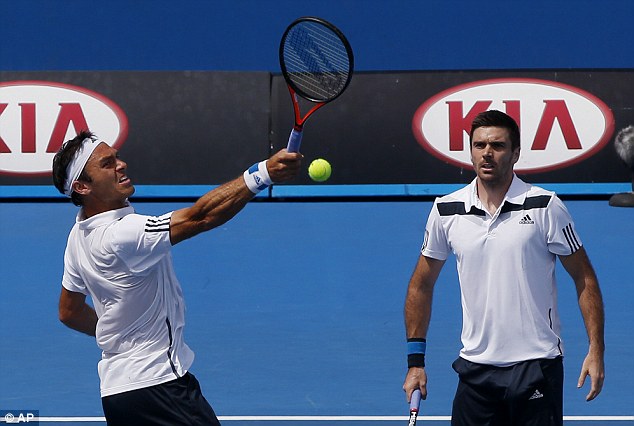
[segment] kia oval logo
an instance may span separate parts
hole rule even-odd
[[[42,81],[13,81],[0,83],[0,173],[15,175],[45,175],[51,173],[52,159],[64,141],[74,138],[82,130],[89,129],[113,147],[118,148],[124,143],[128,132],[128,120],[123,110],[112,101],[104,96],[84,88],[61,83]]]
[[[545,80],[521,78],[505,78],[478,81],[454,87],[437,94],[421,105],[414,114],[412,125],[413,132],[419,144],[437,158],[462,168],[471,168],[469,137],[471,123],[477,114],[486,110],[495,109],[505,112],[517,121],[521,132],[521,154],[514,171],[525,174],[550,171],[572,165],[590,157],[602,149],[611,139],[614,129],[614,117],[607,105],[592,94],[572,86]]]

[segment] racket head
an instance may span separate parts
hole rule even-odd
[[[303,98],[313,102],[329,102],[340,96],[347,87],[352,77],[354,66],[354,60],[352,48],[343,33],[332,24],[320,18],[307,16],[299,18],[292,22],[283,34],[279,49],[279,57],[282,74],[289,86],[296,93]]]

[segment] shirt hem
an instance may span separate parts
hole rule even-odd
[[[187,373],[187,370],[183,370],[178,376],[176,374],[172,373],[162,377],[154,379],[131,384],[114,387],[101,390],[101,398],[135,390],[146,388],[158,385],[172,381],[177,379],[181,377]]]
[[[520,359],[512,361],[489,361],[485,360],[477,359],[477,357],[472,357],[466,356],[461,353],[459,357],[467,361],[477,364],[485,365],[502,368],[506,367],[510,367],[523,362],[538,360],[543,359],[555,359],[564,356],[561,354],[545,354],[541,356],[526,357],[525,359]]]

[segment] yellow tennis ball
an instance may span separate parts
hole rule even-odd
[[[311,162],[309,166],[308,171],[310,178],[314,181],[319,182],[323,182],[329,179],[331,175],[332,169],[330,163],[324,159],[319,158]]]

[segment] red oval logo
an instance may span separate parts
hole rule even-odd
[[[544,172],[566,167],[589,158],[602,149],[610,140],[614,131],[614,117],[608,106],[597,97],[579,88],[551,81],[522,78],[504,78],[478,81],[454,87],[439,93],[422,104],[415,112],[412,123],[412,130],[419,144],[437,158],[462,168],[471,168],[469,141],[469,133],[472,120],[479,113],[493,108],[506,112],[518,122],[521,133],[521,154],[514,171],[522,174]]]
[[[87,89],[62,83],[43,81],[14,81],[0,83],[0,173],[14,175],[45,175],[51,173],[52,159],[64,141],[71,139],[81,130],[89,129],[113,147],[118,148],[124,143],[128,133],[128,120],[122,109],[107,97]]]

